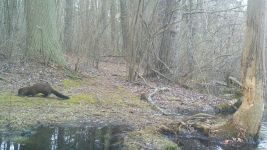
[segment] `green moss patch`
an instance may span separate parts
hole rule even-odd
[[[6,131],[7,126],[14,130],[22,130],[31,128],[41,124],[45,125],[70,124],[75,123],[80,124],[84,122],[103,122],[121,124],[126,123],[131,126],[138,127],[150,124],[158,124],[158,122],[165,122],[165,117],[157,116],[153,115],[155,112],[147,102],[140,100],[138,94],[132,92],[128,89],[122,86],[109,81],[100,77],[96,77],[95,79],[86,79],[80,80],[66,79],[58,87],[60,92],[65,91],[66,95],[70,95],[70,99],[64,100],[58,98],[52,94],[51,96],[44,98],[41,94],[35,97],[22,97],[16,96],[16,93],[6,92],[0,92],[0,131]],[[143,144],[150,143],[156,144],[156,147],[160,149],[177,149],[177,145],[160,134],[151,130],[143,130],[145,131],[132,132],[128,137],[128,147],[135,149],[139,145],[134,143],[138,139],[145,142]]]
[[[63,85],[65,88],[74,87],[80,87],[82,84],[82,80],[74,80],[70,79],[67,79],[63,80]]]
[[[72,103],[76,104],[82,102],[84,102],[94,104],[98,102],[97,97],[95,95],[88,93],[80,93],[75,95],[74,95],[69,98],[71,99],[66,102],[71,103]]]
[[[86,101],[90,103],[94,103],[93,97],[89,95],[85,95],[76,97],[74,95],[74,98],[69,100],[62,100],[55,97],[50,97],[46,98],[42,97],[19,97],[12,93],[6,92],[2,92],[0,95],[0,128],[4,128],[7,125],[16,130],[16,129],[20,130],[25,128],[25,129],[35,125],[39,123],[47,124],[51,124],[61,122],[65,122],[79,118],[80,115],[85,115],[81,113],[83,112],[87,113],[85,105],[81,105],[81,101]]]

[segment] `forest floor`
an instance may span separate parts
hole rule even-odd
[[[153,137],[153,142],[158,144],[162,141],[168,145],[172,145],[162,137],[158,136],[161,140],[156,141],[154,128],[158,128],[166,124],[181,120],[182,116],[200,113],[205,113],[214,114],[214,107],[219,104],[226,103],[233,103],[235,100],[227,100],[185,89],[178,85],[168,83],[159,79],[152,79],[146,82],[155,87],[164,87],[169,90],[156,93],[153,99],[156,105],[170,113],[178,115],[172,116],[166,116],[150,105],[147,101],[140,98],[141,94],[148,95],[155,90],[155,89],[144,84],[142,78],[133,84],[126,81],[126,75],[125,64],[121,63],[107,62],[100,63],[99,70],[87,67],[79,69],[84,70],[78,74],[72,72],[61,68],[51,66],[47,67],[34,63],[17,63],[1,62],[0,69],[0,77],[6,81],[0,80],[0,131],[4,132],[7,129],[21,130],[26,129],[40,125],[49,125],[69,123],[74,124],[125,124],[134,128],[137,132],[132,134],[136,136],[139,135],[145,130],[150,132],[146,137],[142,136],[144,141],[149,140],[149,137]],[[50,96],[46,99],[41,96],[33,97],[20,97],[16,95],[18,88],[34,84],[39,82],[49,82],[56,89],[66,95],[70,96],[70,100],[61,100],[54,96]]]

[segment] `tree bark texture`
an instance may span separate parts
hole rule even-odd
[[[264,107],[263,91],[264,75],[263,60],[265,45],[264,47],[265,22],[266,0],[248,0],[248,7],[247,24],[245,36],[245,40],[241,63],[241,78],[244,90],[243,91],[244,98],[242,104],[236,113],[234,114],[232,123],[238,128],[242,128],[245,132],[247,137],[251,136],[254,137],[258,133],[263,113]]]

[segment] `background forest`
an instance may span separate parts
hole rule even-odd
[[[118,58],[127,64],[128,76],[128,81],[133,81],[140,77],[154,77],[156,76],[185,85],[192,85],[196,83],[205,83],[205,86],[214,84],[218,81],[225,81],[230,76],[239,77],[240,67],[240,60],[246,14],[246,2],[239,0],[139,0],[132,1],[128,0],[47,0],[42,2],[19,0],[2,0],[0,3],[0,32],[2,33],[0,37],[0,59],[18,60],[37,60],[45,64],[53,63],[73,66],[73,69],[78,70],[83,65],[90,65],[97,68],[99,63],[109,57]]]
[[[266,147],[266,138],[259,138],[259,133],[266,135],[267,118],[264,111],[265,92],[266,60],[264,54],[266,50],[266,10],[267,4],[266,0],[108,0],[0,0],[0,7],[0,147],[5,146],[3,150],[9,150],[10,144],[13,140],[8,137],[13,130],[22,137],[29,134],[33,141],[39,138],[33,137],[38,135],[31,131],[36,129],[41,135],[45,134],[37,128],[44,125],[50,133],[45,136],[48,143],[37,142],[30,142],[24,145],[19,141],[15,141],[16,145],[32,146],[39,143],[42,148],[47,147],[73,146],[78,150],[84,143],[86,148],[97,149],[101,140],[101,149],[110,149],[114,146],[136,149],[144,147],[148,149],[179,149],[197,145],[207,149],[213,146],[242,148],[241,144],[251,144],[255,149],[256,143],[262,143]],[[77,131],[82,127],[81,135],[82,139],[77,138],[76,132],[70,132],[73,128],[68,125],[75,127]],[[121,129],[123,133],[120,139],[113,135],[113,130]],[[213,144],[207,146],[201,143],[203,139]],[[184,137],[191,140],[189,144],[183,141]],[[83,135],[95,134],[84,139]],[[114,138],[117,144],[111,144]],[[49,125],[54,125],[53,129]]]

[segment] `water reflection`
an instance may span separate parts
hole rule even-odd
[[[0,150],[88,150],[115,150],[122,149],[123,141],[123,134],[128,130],[126,127],[118,126],[114,127],[113,125],[108,127],[99,128],[93,127],[77,128],[63,127],[45,128],[41,128],[37,130],[36,134],[30,136],[28,140],[22,144],[9,141],[4,141],[2,137],[0,140],[1,145]]]
[[[182,138],[175,135],[169,135],[167,134],[166,136],[178,144],[182,150],[267,150],[267,107],[265,107],[265,110],[262,122],[260,131],[260,135],[259,144],[257,145],[253,145],[249,144],[245,145],[240,145],[232,146],[215,143],[214,143],[211,141],[205,141],[198,139],[193,139],[189,137],[187,139],[185,136]]]
[[[265,110],[262,123],[260,131],[260,139],[259,144],[257,150],[266,150],[267,148],[267,107],[265,107]]]

